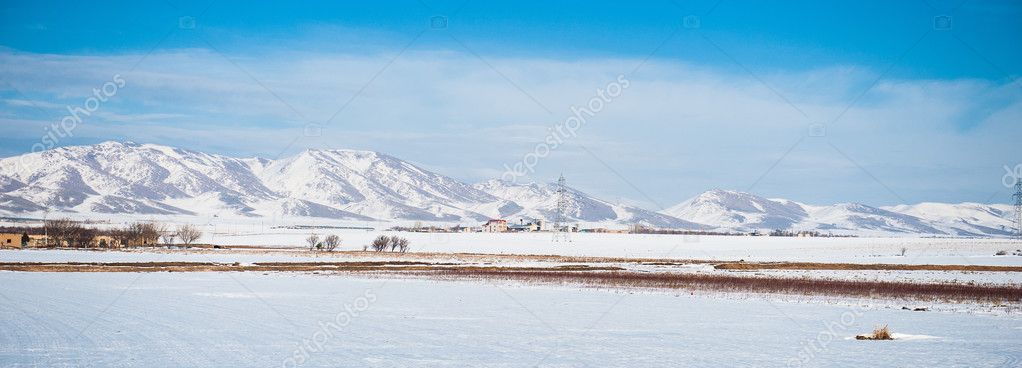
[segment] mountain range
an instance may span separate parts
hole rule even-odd
[[[65,147],[0,159],[0,213],[16,217],[51,212],[90,214],[271,217],[304,217],[359,221],[416,221],[454,223],[477,223],[491,218],[552,220],[556,213],[558,196],[556,183],[512,183],[494,179],[470,185],[382,153],[352,150],[307,150],[291,157],[272,160],[257,158],[237,158],[153,144],[106,142],[94,145]],[[826,233],[868,235],[1003,236],[1011,234],[1012,207],[1007,205],[968,203],[955,204],[933,203],[877,207],[854,203],[816,206],[783,199],[769,199],[737,191],[713,189],[660,212],[602,200],[567,186],[565,220],[603,226],[639,224],[659,228],[726,231],[813,230]]]

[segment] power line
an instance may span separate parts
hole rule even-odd
[[[1014,195],[1013,193],[1014,200],[1015,220],[1014,218],[1015,228],[1015,234],[1016,238],[1022,240],[1022,178],[1016,178],[1016,182],[1014,188]]]
[[[557,182],[556,189],[557,197],[556,210],[553,229],[553,241],[557,242],[561,241],[566,242],[570,242],[570,231],[564,223],[568,205],[567,191],[563,174],[561,174]]]

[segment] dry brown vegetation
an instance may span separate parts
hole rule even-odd
[[[715,265],[715,269],[728,270],[874,270],[891,271],[895,270],[902,271],[976,271],[999,272],[1022,272],[1022,266],[997,266],[975,265],[918,265],[896,264],[867,264],[833,263],[793,262],[729,262]]]
[[[41,272],[248,272],[252,271],[267,272],[315,272],[346,271],[355,272],[378,271],[408,272],[417,271],[430,271],[455,266],[460,269],[468,270],[545,271],[616,271],[622,269],[615,267],[592,267],[584,265],[572,265],[547,268],[537,267],[458,266],[454,264],[401,261],[369,261],[367,262],[280,262],[256,263],[244,265],[237,263],[187,262],[120,262],[112,263],[90,262],[51,263],[35,262],[0,263],[0,271]]]
[[[838,296],[896,298],[916,300],[956,301],[1001,301],[1022,302],[1022,287],[1011,285],[974,285],[958,283],[931,283],[839,280],[783,277],[752,277],[730,274],[712,274],[627,271],[613,266],[565,265],[550,267],[511,267],[462,265],[454,263],[433,263],[417,261],[365,261],[361,262],[274,262],[250,264],[187,262],[87,263],[0,263],[0,270],[28,272],[351,272],[398,275],[444,279],[467,279],[504,280],[537,283],[563,284],[598,287],[698,290],[734,292],[774,293],[800,295],[829,295]]]
[[[875,327],[872,333],[867,335],[857,335],[856,338],[858,340],[893,340],[891,333],[887,325]]]
[[[450,268],[434,270],[427,274],[437,277],[452,279],[495,279],[545,283],[570,284],[606,287],[631,287],[665,289],[704,290],[732,292],[776,293],[802,295],[832,295],[839,296],[900,298],[918,300],[968,301],[1022,301],[1022,286],[975,285],[952,283],[923,283],[876,281],[858,281],[778,277],[748,277],[724,274],[617,272],[567,272],[523,270],[489,270]]]

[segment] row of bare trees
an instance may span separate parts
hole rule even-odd
[[[312,234],[306,238],[306,242],[311,251],[318,251],[322,250],[329,251],[334,251],[341,244],[342,240],[339,236],[331,234],[322,239],[322,242],[318,234]]]
[[[96,229],[82,226],[81,223],[68,219],[53,219],[44,222],[44,231],[47,235],[46,242],[46,246],[55,246],[59,247],[63,246],[72,247],[89,247],[92,242],[99,234]]]
[[[405,253],[410,245],[410,241],[405,238],[397,236],[391,236],[381,235],[374,239],[370,245],[374,251],[381,252],[389,248],[393,252],[397,251],[398,252]]]
[[[104,230],[83,226],[81,222],[63,218],[44,221],[43,229],[47,237],[45,246],[78,248],[97,247],[105,248],[110,247],[155,246],[161,238],[164,244],[173,244],[174,239],[180,239],[183,245],[191,245],[202,236],[202,231],[192,225],[181,225],[174,229],[170,229],[166,224],[148,221],[131,223],[122,228]]]

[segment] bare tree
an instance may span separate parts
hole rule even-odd
[[[123,229],[123,238],[122,243],[126,246],[137,246],[154,245],[158,241],[161,234],[160,228],[161,224],[150,221],[146,222],[135,222],[128,225]]]
[[[406,238],[395,236],[391,236],[389,246],[392,252],[398,251],[402,252],[406,252],[409,242]]]
[[[138,222],[129,224],[122,230],[122,234],[123,238],[122,243],[125,247],[136,246],[142,245],[144,243],[142,239],[143,228],[143,224]]]
[[[154,222],[141,222],[141,240],[142,244],[146,244],[155,246],[158,241],[161,234],[160,228],[164,225]]]
[[[310,252],[311,251],[315,250],[320,243],[319,242],[320,237],[316,234],[311,234],[310,236],[305,239],[309,248]]]
[[[323,242],[324,249],[328,251],[333,251],[339,246],[341,242],[341,238],[333,234],[326,237]]]
[[[97,230],[93,228],[88,228],[79,226],[72,232],[69,238],[75,247],[79,247],[83,248],[90,247],[92,242],[97,236]]]
[[[110,236],[116,240],[120,245],[120,247],[129,247],[132,240],[132,235],[126,227],[122,229],[114,229],[109,232]]]
[[[385,235],[379,235],[371,244],[372,249],[377,252],[381,252],[387,248],[391,241],[391,238]]]
[[[189,246],[200,238],[202,237],[202,231],[196,227],[190,224],[186,224],[178,227],[176,232],[181,241],[184,245]]]
[[[156,237],[154,240],[154,244],[158,242],[159,240],[164,239],[163,243],[168,243],[164,237],[169,231],[168,227],[165,223],[161,223],[153,222],[153,228],[156,233]]]
[[[410,243],[408,239],[406,238],[401,238],[398,243],[398,248],[399,252],[404,253],[406,252],[408,248]]]
[[[74,240],[74,234],[80,229],[80,225],[76,222],[67,218],[62,218],[60,219],[48,220],[44,222],[44,230],[47,236],[46,243],[55,247],[68,246],[73,246]]]
[[[173,245],[174,241],[177,236],[178,235],[176,231],[171,231],[164,228],[164,229],[161,235],[161,238],[164,244],[169,245]]]

